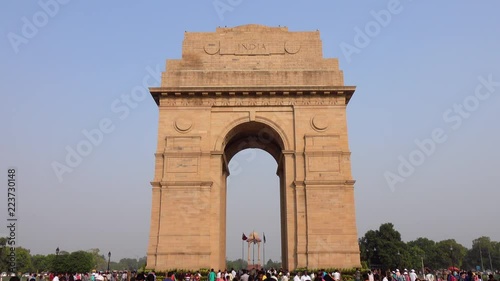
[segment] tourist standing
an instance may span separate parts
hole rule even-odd
[[[215,281],[216,279],[216,275],[213,268],[212,268],[208,276],[208,281]]]

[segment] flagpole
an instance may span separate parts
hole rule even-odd
[[[243,266],[244,252],[244,241],[242,238],[242,250],[241,265],[241,270],[243,270]]]
[[[265,243],[264,241],[263,248],[263,266],[264,268],[266,264],[265,253]]]
[[[253,243],[252,258],[252,264],[255,265],[255,243]]]
[[[263,243],[264,241],[263,246],[263,267],[264,269],[266,264],[265,253],[265,243],[266,245],[265,233],[263,233],[263,239],[264,237]]]

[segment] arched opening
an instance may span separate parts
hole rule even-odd
[[[260,149],[245,149],[236,154],[229,163],[230,175],[227,179],[227,203],[226,243],[227,247],[226,252],[227,259],[233,261],[241,259],[244,265],[250,258],[250,264],[261,264],[266,265],[269,258],[274,262],[281,262],[280,191],[279,177],[275,172],[277,168],[277,163],[270,154]],[[248,243],[242,240],[242,233],[249,237],[252,231],[257,232],[262,240],[264,234],[267,241],[261,241],[260,256],[257,245]],[[235,266],[240,266],[239,261]]]
[[[275,262],[284,262],[286,258],[284,254],[284,233],[286,223],[284,219],[285,214],[283,198],[283,165],[279,165],[282,160],[283,142],[279,134],[268,125],[258,122],[249,122],[238,125],[230,130],[225,139],[224,154],[225,163],[223,168],[225,179],[225,208],[224,212],[225,216],[226,256],[228,260],[235,260],[242,259],[243,264],[260,265],[265,266],[269,258]],[[252,231],[257,232],[261,240],[259,253],[258,245],[248,243],[242,240],[242,234],[249,236]],[[242,263],[235,265],[237,268]]]

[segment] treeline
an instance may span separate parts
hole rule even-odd
[[[99,249],[92,249],[85,251],[81,251],[69,252],[62,250],[57,254],[41,255],[31,255],[29,250],[21,247],[16,247],[16,271],[21,273],[44,272],[90,272],[93,270],[107,270],[108,266],[108,259],[107,255],[101,254]],[[109,266],[110,270],[133,270],[144,269],[146,262],[146,257],[137,259],[133,258],[124,258],[117,262],[109,262]],[[10,248],[5,246],[6,238],[0,238],[0,272],[7,272],[9,268],[9,260]]]
[[[238,259],[236,260],[226,260],[226,269],[230,270],[233,269],[237,270],[242,269],[247,269],[248,265],[247,260]],[[264,266],[266,268],[273,268],[278,269],[282,267],[282,265],[280,261],[274,261],[270,258]],[[225,269],[220,269],[223,270]]]
[[[388,269],[403,268],[419,270],[423,267],[428,268],[433,270],[454,267],[467,270],[479,270],[483,271],[488,270],[500,269],[500,242],[493,241],[488,237],[480,237],[472,241],[472,246],[470,249],[458,243],[453,239],[449,239],[437,242],[426,238],[419,238],[413,241],[405,242],[401,240],[401,234],[395,229],[393,223],[385,223],[380,226],[378,230],[368,230],[363,237],[359,239],[361,259],[365,266],[373,268],[381,268]]]

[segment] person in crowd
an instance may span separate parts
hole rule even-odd
[[[409,276],[410,277],[410,281],[415,281],[417,277],[417,274],[416,274],[414,269],[411,269]]]
[[[135,277],[135,281],[144,281],[145,279],[144,273],[140,273],[138,272]]]
[[[357,281],[361,281],[361,272],[359,268],[357,268],[355,273],[354,276],[354,280]]]
[[[302,275],[300,280],[303,281],[311,281],[311,277],[309,275],[307,270],[303,272],[305,273]]]
[[[435,281],[435,277],[432,273],[430,269],[426,269],[426,273],[425,278],[426,281]]]
[[[170,271],[168,272],[167,273],[165,279],[162,281],[176,281],[171,279],[172,272]]]
[[[301,277],[302,273],[303,272],[299,271],[295,274],[293,274],[294,276],[293,281],[301,281]]]
[[[240,276],[240,280],[243,281],[248,281],[249,279],[249,275],[247,270],[245,269],[241,270],[243,271],[242,275]]]
[[[339,269],[336,269],[333,274],[333,279],[336,281],[340,281],[341,279],[341,273]]]
[[[216,279],[216,275],[213,268],[212,268],[209,273],[208,277],[208,281],[215,281]]]
[[[314,281],[323,281],[323,276],[321,272],[318,272],[315,274]]]
[[[369,270],[367,274],[368,274],[368,280],[370,281],[374,281],[374,276],[371,270]]]
[[[369,281],[369,278],[368,273],[363,273],[362,275],[363,281]]]

